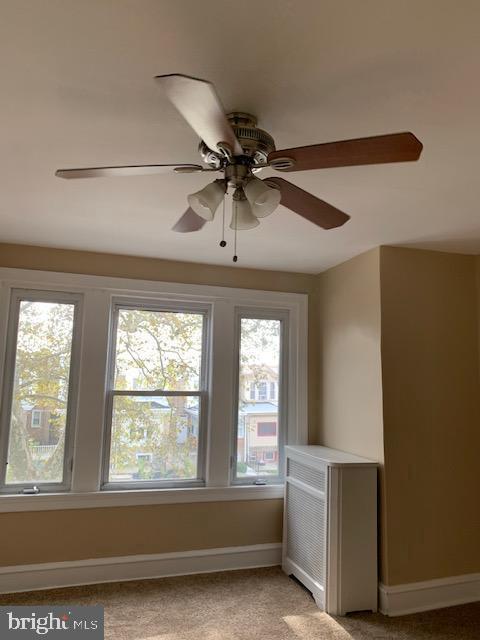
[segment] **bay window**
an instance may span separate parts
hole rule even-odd
[[[0,434],[0,510],[20,510],[112,505],[262,498],[282,496],[284,443],[306,444],[307,299],[306,295],[33,271],[0,269],[0,379],[1,391]]]

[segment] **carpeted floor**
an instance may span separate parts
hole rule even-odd
[[[333,618],[319,611],[308,592],[275,567],[269,568],[120,583],[106,584],[0,596],[0,604],[101,604],[105,606],[106,638],[113,640],[378,640],[424,640],[433,638],[444,640],[480,640],[480,603],[466,605],[396,618],[388,618],[378,614],[365,613]]]

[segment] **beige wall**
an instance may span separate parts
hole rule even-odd
[[[320,440],[324,445],[383,461],[383,431],[382,408],[380,294],[379,249],[375,249],[352,259],[319,275],[319,323],[320,329],[319,344],[321,365],[319,371],[320,388],[319,417]]]
[[[319,443],[370,458],[380,463],[379,500],[382,504],[385,498],[383,468],[383,436],[381,346],[380,271],[380,254],[378,248],[350,260],[321,274],[318,280],[319,336]],[[380,528],[380,569],[383,574],[386,555],[386,543],[384,515],[386,510],[382,508]]]
[[[0,514],[0,565],[45,562],[142,553],[159,553],[172,551],[280,542],[282,533],[282,500],[267,500],[152,506]],[[0,266],[51,271],[246,288],[303,293],[309,294],[309,322],[312,327],[316,325],[316,305],[310,303],[311,296],[315,297],[315,276],[300,274],[195,264],[137,257],[35,247],[0,243]],[[316,337],[314,333],[309,336],[309,433],[316,438],[317,401],[316,382],[317,355]],[[32,537],[31,531],[40,533]]]
[[[480,255],[474,257],[475,267],[476,292],[477,300],[477,314],[478,326],[477,324],[478,330],[478,340],[479,350],[478,348],[479,356],[479,372],[480,370]]]
[[[149,554],[199,549],[281,542],[283,500],[267,500],[104,508],[0,514],[0,566],[143,554]]]
[[[384,247],[357,257],[319,275],[319,440],[322,444],[346,450],[385,462],[380,470],[381,540],[381,579],[385,584],[394,585],[476,572],[480,572],[480,463],[480,382],[479,378],[480,334],[480,257],[417,250]]]
[[[480,395],[478,361],[478,324],[475,271],[475,257],[436,252],[385,247],[381,249],[382,347],[384,403],[384,423],[388,556],[387,584],[400,584],[480,571],[480,463]]]

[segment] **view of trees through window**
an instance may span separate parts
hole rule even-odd
[[[279,475],[278,402],[279,397],[281,342],[281,321],[276,319],[241,318],[240,333],[239,395],[237,426],[237,458],[236,477],[241,478]]]
[[[69,384],[74,318],[74,304],[28,300],[21,300],[19,308],[18,327],[10,421],[8,457],[6,480],[8,484],[16,484],[43,482],[62,482]]]
[[[109,471],[109,483],[193,479],[197,477],[200,414],[200,394],[202,383],[202,353],[204,322],[204,314],[123,307],[118,309],[116,343]],[[172,396],[164,392],[176,392]]]

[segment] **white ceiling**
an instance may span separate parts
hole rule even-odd
[[[476,0],[251,0],[81,0],[0,0],[0,57],[2,61],[0,107],[0,241],[130,254],[231,265],[231,246],[220,249],[220,218],[196,234],[175,234],[169,229],[186,208],[186,194],[203,186],[209,178],[201,175],[170,175],[67,181],[53,177],[56,168],[107,165],[198,161],[196,135],[172,107],[152,79],[154,75],[178,72],[213,80],[227,110],[250,111],[274,137],[278,148],[409,130],[425,144],[420,162],[292,173],[287,178],[352,215],[351,221],[337,230],[323,231],[281,207],[256,229],[239,234],[239,265],[314,273],[379,244],[397,244],[472,253],[480,253],[480,181],[478,173],[480,141],[480,2]]]

